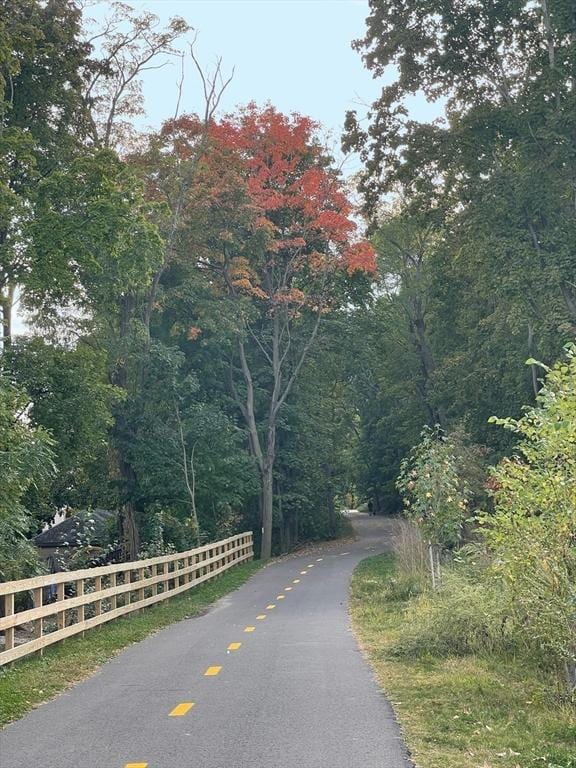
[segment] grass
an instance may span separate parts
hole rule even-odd
[[[414,761],[419,768],[576,768],[576,711],[572,705],[560,703],[552,679],[518,659],[474,655],[446,658],[429,657],[417,659],[395,658],[389,651],[401,636],[407,602],[387,597],[387,585],[395,570],[393,559],[389,554],[364,560],[356,570],[352,581],[351,608],[353,626],[374,667],[378,680],[392,702]]]
[[[261,566],[260,562],[250,562],[234,567],[216,579],[166,601],[88,632],[84,637],[74,637],[46,649],[43,656],[34,656],[20,660],[9,667],[0,670],[0,727],[22,716],[37,705],[54,697],[72,685],[86,678],[122,649],[175,622],[201,614],[218,599],[241,586]]]

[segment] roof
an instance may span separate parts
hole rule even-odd
[[[96,508],[91,510],[80,510],[62,522],[49,528],[36,536],[32,541],[38,548],[73,547],[85,543],[94,543],[104,538],[110,521],[117,516],[117,512],[103,509]]]

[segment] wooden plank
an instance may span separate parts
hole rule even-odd
[[[158,565],[155,565],[151,566],[151,577],[153,578],[158,576],[158,570],[159,566]],[[152,595],[157,595],[158,593],[158,583],[156,580],[156,582],[152,584],[151,588],[152,592]]]
[[[36,639],[41,639],[43,635],[43,618],[39,617],[33,621],[33,637]],[[35,608],[42,608],[43,600],[43,587],[38,587],[33,590],[33,602]],[[44,651],[40,648],[40,656]]]
[[[56,615],[57,617],[57,626],[59,630],[63,629],[66,624],[66,614],[65,610],[62,610],[62,605],[65,601],[65,585],[63,582],[57,585],[57,601],[55,606],[54,606],[57,611]]]
[[[115,610],[117,607],[117,578],[118,574],[113,572],[110,576],[110,586],[109,591],[111,592],[110,597],[110,610]]]
[[[125,595],[124,600],[124,604],[127,605],[131,604],[132,600],[132,587],[130,586],[128,588],[122,591]],[[126,570],[124,574],[124,586],[129,585],[131,585],[132,579],[132,575],[130,570]]]
[[[4,634],[5,640],[5,645],[4,647],[6,651],[12,649],[14,646],[14,627],[7,627]],[[5,613],[7,617],[11,616],[14,612],[14,594],[10,594],[5,596]]]
[[[96,576],[94,580],[94,595],[102,591],[102,576]],[[94,609],[95,615],[100,615],[102,611],[102,600],[97,598],[94,602]]]
[[[85,620],[85,603],[80,603],[77,609],[76,623],[83,624]],[[82,597],[84,594],[84,579],[80,579],[76,581],[76,593],[77,597]],[[84,634],[82,631],[82,636]]]
[[[145,577],[145,568],[138,568],[138,582],[139,584],[144,581]],[[137,592],[137,601],[143,601],[145,597],[144,591],[144,587],[140,586]]]

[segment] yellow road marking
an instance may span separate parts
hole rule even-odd
[[[266,614],[261,614],[256,617],[257,620],[264,620],[266,618]]]
[[[278,595],[276,599],[279,600],[285,599],[285,595],[281,595],[283,594],[279,595]]]
[[[292,587],[287,587],[286,586],[285,591],[291,591],[292,589]]]
[[[125,768],[146,768],[148,767],[148,763],[129,763],[125,765]]]
[[[222,668],[221,666],[210,666],[203,675],[208,676],[215,676],[219,674]]]
[[[266,606],[267,611],[268,610],[271,610],[275,608],[276,607],[275,604],[270,604]]]
[[[234,642],[229,644],[228,649],[230,651],[238,650],[241,647],[242,643],[240,642]]]
[[[300,583],[300,580],[298,579],[296,579],[292,581],[294,582],[292,583],[296,584]]]
[[[194,702],[183,702],[175,707],[169,714],[169,716],[174,717],[182,716],[189,712],[194,706]]]
[[[250,633],[255,631],[255,627],[253,626],[247,626],[244,630],[245,633]]]

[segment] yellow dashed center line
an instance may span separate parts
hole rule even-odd
[[[247,626],[244,630],[245,633],[250,633],[255,631],[255,627],[253,626]]]
[[[278,595],[276,599],[279,600],[285,599],[285,595]]]
[[[169,714],[169,716],[174,717],[184,716],[188,712],[194,707],[194,702],[184,702],[177,705]]]
[[[307,573],[307,571],[301,571],[300,574],[302,575],[306,575]]]
[[[232,651],[238,650],[241,647],[242,643],[240,642],[232,642],[234,643],[230,643],[227,650]]]
[[[294,582],[292,583],[296,584],[300,583],[300,580],[298,579],[296,579],[292,581]]]
[[[287,587],[286,586],[285,591],[292,591],[292,587]]]
[[[124,768],[148,768],[148,763],[127,763]]]
[[[261,614],[256,617],[257,620],[264,620],[266,618],[266,614]]]
[[[215,676],[219,674],[222,668],[221,666],[210,666],[206,671],[203,676]]]
[[[269,610],[275,609],[276,605],[274,604],[270,604],[266,606],[266,609]]]

